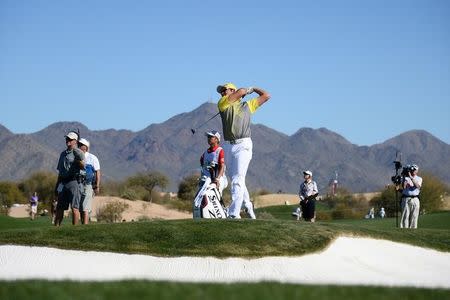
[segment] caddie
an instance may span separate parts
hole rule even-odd
[[[305,221],[310,222],[315,222],[316,215],[315,210],[315,199],[318,195],[318,191],[317,184],[312,178],[312,172],[309,170],[304,170],[303,173],[304,181],[300,184],[299,191],[299,196],[300,200],[299,204],[302,211],[302,215]]]
[[[212,130],[205,133],[209,147],[202,155],[200,159],[200,164],[202,168],[201,173],[202,177],[210,177],[213,183],[215,183],[221,195],[223,190],[223,189],[227,187],[228,183],[225,173],[225,157],[223,148],[219,146],[221,138],[220,133],[215,130]],[[211,178],[211,173],[210,168],[212,168],[213,178]],[[203,184],[201,181],[200,188]]]
[[[221,96],[218,104],[218,108],[221,116],[225,143],[223,145],[227,162],[227,167],[231,180],[231,192],[232,202],[229,208],[229,218],[240,218],[240,213],[243,203],[246,204],[246,211],[252,219],[256,218],[253,211],[253,206],[250,199],[245,180],[248,167],[252,157],[252,150],[253,146],[250,127],[251,121],[251,115],[262,105],[270,99],[270,95],[262,89],[256,87],[242,88],[237,88],[232,82],[217,86],[217,91]],[[256,92],[259,96],[248,101],[243,101],[244,96],[251,94]]]

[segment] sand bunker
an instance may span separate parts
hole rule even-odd
[[[431,288],[450,288],[450,253],[437,251],[388,241],[363,238],[340,237],[324,252],[297,257],[267,257],[256,259],[233,258],[221,259],[210,257],[158,257],[143,255],[133,255],[101,252],[64,250],[50,248],[6,245],[0,246],[0,280],[33,279],[92,281],[102,281],[132,279],[140,279],[164,281],[209,282],[226,283],[271,281],[285,283],[311,284],[367,285],[426,287]],[[90,267],[83,269],[83,265]]]

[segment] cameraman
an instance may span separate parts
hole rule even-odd
[[[419,167],[414,164],[406,169],[402,185],[403,189],[402,194],[402,200],[401,204],[402,212],[400,226],[400,228],[417,228],[417,225],[420,207],[420,202],[419,198],[420,190],[422,186],[422,178],[417,175]]]

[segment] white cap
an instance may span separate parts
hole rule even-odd
[[[415,164],[413,164],[413,166],[412,164],[410,168],[414,170],[418,170],[420,168]]]
[[[310,170],[307,170],[303,171],[304,176],[305,175],[309,175],[312,176],[312,172]]]
[[[82,137],[79,141],[79,143],[88,147],[89,149],[90,145],[90,142],[87,140],[83,138]]]
[[[211,130],[211,131],[205,133],[206,136],[215,136],[218,140],[220,143],[221,137],[221,136],[219,132],[215,130]]]
[[[70,139],[73,140],[78,140],[78,134],[72,131],[70,132],[66,135],[65,136],[65,137]]]

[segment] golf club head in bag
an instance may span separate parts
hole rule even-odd
[[[202,187],[198,192],[194,200],[193,205],[193,218],[196,219],[204,218],[213,219],[220,219],[227,218],[227,212],[222,203],[221,199],[221,195],[215,184],[211,182],[210,177],[206,178]]]

